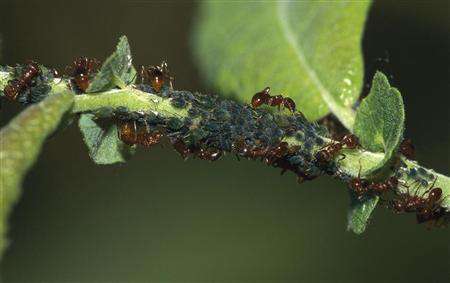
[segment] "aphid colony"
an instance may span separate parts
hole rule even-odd
[[[280,100],[294,114],[290,115],[273,114],[268,111],[247,105],[242,105],[233,101],[219,99],[217,96],[173,90],[173,79],[169,74],[167,64],[163,62],[160,66],[143,67],[140,72],[143,82],[150,84],[150,88],[145,84],[136,85],[139,89],[160,95],[169,99],[174,107],[188,109],[188,117],[182,118],[163,118],[152,113],[145,113],[129,112],[125,109],[116,110],[114,116],[117,122],[119,131],[119,138],[126,144],[148,147],[161,142],[169,143],[185,159],[191,157],[212,161],[219,159],[226,151],[234,154],[239,158],[253,159],[262,161],[271,166],[281,168],[283,173],[288,170],[294,172],[300,181],[312,179],[321,173],[321,169],[314,165],[314,158],[311,154],[312,148],[323,146],[323,140],[319,137],[319,133],[326,133],[325,129],[314,123],[309,123],[301,113],[295,111],[295,103],[288,103],[289,99],[283,98],[268,104],[272,106],[280,106]],[[294,137],[305,146],[289,146],[287,142],[281,141],[284,136],[291,136],[299,132],[303,133]]]
[[[313,179],[322,174],[329,174],[348,180],[349,189],[356,198],[361,200],[370,195],[386,196],[390,191],[396,195],[388,202],[391,209],[398,213],[408,212],[416,214],[418,222],[436,226],[442,225],[442,219],[448,215],[442,205],[442,189],[434,187],[434,182],[421,196],[408,190],[412,187],[398,182],[402,173],[413,179],[417,187],[426,187],[433,176],[422,169],[417,170],[413,168],[406,170],[407,166],[400,161],[396,175],[378,182],[361,179],[360,172],[356,178],[345,177],[337,168],[336,163],[345,158],[342,149],[357,149],[360,145],[356,135],[350,134],[326,143],[322,137],[327,138],[329,133],[325,127],[309,122],[301,112],[296,111],[296,105],[292,99],[279,95],[271,96],[269,86],[252,96],[251,105],[242,105],[230,100],[221,100],[217,96],[173,90],[173,79],[170,75],[167,64],[163,62],[158,66],[142,67],[140,71],[141,81],[137,88],[169,99],[174,107],[188,109],[188,117],[165,118],[153,113],[131,112],[121,107],[114,110],[113,116],[118,128],[118,136],[126,145],[149,147],[163,142],[171,144],[184,160],[191,157],[212,161],[217,160],[227,152],[234,154],[239,158],[259,160],[271,166],[280,168],[282,174],[287,171],[292,171],[297,177],[299,182]],[[4,89],[5,97],[27,103],[38,102],[50,91],[49,82],[58,76],[56,71],[43,68],[31,61],[25,65],[14,68],[15,76]],[[79,57],[65,70],[71,87],[77,93],[85,93],[93,77],[98,72],[99,60],[83,57]],[[400,144],[399,151],[405,158],[414,159],[414,147],[408,138]],[[287,115],[259,108],[263,105],[287,109],[293,114]],[[299,145],[291,146],[283,140],[285,137],[297,139]],[[397,193],[396,188],[401,185],[408,189],[406,193]]]

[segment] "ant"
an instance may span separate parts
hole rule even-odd
[[[296,111],[296,104],[291,98],[287,97],[286,98],[281,95],[271,96],[270,93],[270,87],[266,87],[261,91],[256,93],[252,98],[251,103],[253,108],[256,108],[264,104],[266,104],[270,106],[278,106],[278,109],[281,105],[283,106],[293,113]]]
[[[77,87],[79,91],[84,92],[86,91],[90,84],[90,79],[92,75],[96,70],[100,64],[100,63],[96,58],[79,57],[73,61],[71,66],[66,67],[66,72],[72,77],[71,82]]]
[[[339,141],[334,141],[324,147],[316,153],[316,159],[319,163],[324,164],[325,164],[329,163],[344,146],[348,149],[354,149],[359,146],[359,141],[357,137],[355,135],[351,134],[347,134]],[[345,154],[344,157],[345,159]]]
[[[15,100],[19,94],[31,86],[33,79],[39,75],[41,71],[37,63],[32,61],[28,61],[25,69],[20,77],[9,82],[7,86],[4,88],[4,92],[7,98],[11,100]]]
[[[137,143],[145,147],[149,147],[154,145],[160,143],[161,139],[163,136],[163,134],[158,131],[151,132],[149,133],[146,128],[143,131],[142,129],[138,132],[137,139]]]
[[[271,164],[275,162],[276,160],[281,158],[285,156],[289,151],[288,143],[286,142],[280,142],[277,146],[269,149],[265,155],[264,159],[265,163],[270,165]]]
[[[152,87],[156,92],[160,92],[163,85],[167,83],[168,83],[170,89],[174,88],[173,87],[172,82],[173,84],[173,77],[170,76],[168,68],[168,64],[164,61],[158,66],[150,66],[146,68],[146,67],[142,66],[141,69],[140,73],[142,81],[148,80]]]
[[[409,159],[414,159],[415,157],[415,148],[413,144],[412,143],[411,139],[404,139],[401,143],[399,147],[400,153]]]
[[[182,139],[178,139],[174,142],[172,142],[172,144],[174,148],[182,157],[185,161],[187,159],[188,155],[192,153],[192,150],[186,145]]]
[[[121,141],[130,146],[137,144],[138,137],[137,136],[137,132],[136,123],[134,122],[128,122],[130,121],[124,122],[123,121],[119,123],[118,128],[118,137]]]
[[[391,176],[384,182],[376,183],[372,182],[368,187],[369,191],[370,191],[376,194],[382,194],[394,189],[398,186],[399,182],[397,177],[393,176]]]
[[[286,158],[282,157],[281,157],[272,162],[271,165],[278,168],[281,168],[282,170],[280,174],[283,175],[287,170],[291,171],[297,175],[297,182],[300,184],[304,182],[306,180],[312,180],[316,178],[318,176],[310,175],[302,171],[297,167],[291,164]]]
[[[158,131],[150,132],[149,134],[147,127],[138,129],[136,122],[132,121],[128,121],[126,122],[120,122],[118,129],[118,135],[119,139],[123,141],[126,144],[131,146],[137,144],[141,145],[145,147],[149,147],[153,145],[158,144],[163,136],[163,134]]]
[[[388,179],[383,182],[370,182],[365,179],[361,179],[361,163],[360,168],[357,177],[350,180],[349,185],[350,189],[354,192],[358,199],[361,200],[364,195],[370,192],[379,195],[383,194],[389,191],[394,189],[398,186],[399,182],[398,178],[394,176],[389,177]]]
[[[251,147],[246,145],[244,139],[239,139],[241,140],[234,141],[231,146],[232,150],[232,151],[236,152],[236,155],[239,160],[239,156],[240,156],[253,159],[262,158],[266,155],[268,149],[263,147]]]
[[[418,224],[428,222],[431,224],[437,224],[440,219],[446,214],[445,209],[441,207],[443,201],[442,196],[442,189],[434,186],[437,179],[437,176],[432,185],[421,195],[417,195],[417,190],[414,195],[410,195],[409,189],[406,193],[400,193],[399,198],[395,200],[391,201],[390,206],[396,213],[400,213],[411,212],[416,213],[416,217]],[[428,195],[425,197],[426,193]]]

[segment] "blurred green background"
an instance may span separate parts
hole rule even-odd
[[[97,166],[90,161],[78,130],[74,125],[47,142],[37,163],[25,180],[23,196],[10,217],[10,235],[12,242],[0,266],[0,271],[5,282],[448,282],[450,261],[449,229],[428,231],[415,223],[414,216],[395,216],[384,208],[377,209],[366,233],[358,237],[345,231],[348,200],[345,185],[328,177],[298,185],[293,175],[280,176],[278,171],[257,162],[239,161],[230,156],[214,163],[192,160],[185,162],[170,148],[141,149],[127,165]],[[129,0],[101,2],[2,0],[0,8],[0,31],[3,43],[0,64],[12,64],[32,58],[46,65],[62,68],[77,56],[84,55],[103,59],[111,53],[120,35],[126,34],[131,44],[136,64],[155,64],[166,58],[175,77],[175,88],[215,92],[199,76],[189,49],[189,36],[196,12],[196,4],[190,2]],[[449,90],[449,1],[375,1],[369,16],[363,44],[367,79],[379,68],[391,76],[391,82],[403,93],[407,115],[407,134],[416,143],[418,160],[425,165],[449,175],[448,94]],[[21,108],[15,104],[3,102],[0,117],[1,126],[7,123]]]

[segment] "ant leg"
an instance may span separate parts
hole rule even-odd
[[[144,79],[146,74],[146,70],[144,66],[141,66],[140,74],[141,78],[141,84],[145,83],[144,82]]]
[[[433,182],[429,188],[422,194],[422,197],[426,194],[428,193],[433,189],[437,179],[437,176],[436,176]]]

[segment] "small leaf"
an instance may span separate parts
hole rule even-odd
[[[63,92],[50,95],[41,102],[35,105],[30,106],[23,111],[6,126],[0,130],[0,198],[0,257],[7,245],[6,235],[9,212],[21,194],[22,181],[29,168],[33,165],[39,153],[46,138],[56,129],[64,115],[67,114],[73,103],[73,95],[68,92]]]
[[[115,87],[124,88],[135,81],[136,75],[136,71],[132,64],[132,58],[129,44],[126,36],[122,36],[120,39],[115,51],[103,64],[101,68],[92,81],[87,91],[89,93],[104,91]]]
[[[356,119],[354,128],[355,134],[359,137],[362,147],[373,152],[383,152],[384,156],[383,160],[375,166],[366,171],[366,174],[372,173],[383,167],[388,163],[395,154],[401,141],[403,136],[405,116],[403,101],[400,92],[396,89],[390,86],[387,77],[380,72],[377,72],[374,77],[370,93],[361,103],[357,111]]]
[[[94,119],[94,114],[82,114],[79,121],[79,127],[82,133],[85,142],[88,148],[90,157],[95,163],[104,165],[124,162],[130,158],[134,153],[135,148],[124,144],[118,137],[118,130],[116,125],[110,121],[101,119]]]
[[[324,2],[300,1],[247,1],[236,3],[230,3],[222,1],[204,1],[201,6],[200,18],[194,34],[194,51],[204,76],[226,95],[235,95],[247,103],[254,93],[269,85],[274,93],[282,93],[294,99],[298,108],[311,120],[319,119],[331,111],[340,119],[347,128],[352,129],[355,114],[351,108],[358,98],[363,80],[363,68],[361,48],[361,40],[364,23],[371,1],[328,1]]]
[[[359,201],[356,197],[351,195],[351,201],[350,208],[348,214],[348,221],[347,230],[352,231],[357,234],[360,234],[364,232],[370,218],[371,214],[375,208],[378,202],[379,198],[378,196],[371,196],[363,200]]]

